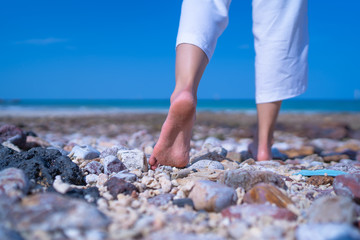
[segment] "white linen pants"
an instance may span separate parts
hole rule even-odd
[[[278,101],[297,96],[303,93],[307,89],[308,57],[308,30],[307,7],[307,0],[253,0],[252,4],[254,45],[256,54],[255,63],[256,104]],[[210,60],[214,52],[218,37],[222,34],[228,24],[228,13],[231,0],[183,0],[179,27],[176,45],[186,43],[194,45],[202,49]]]

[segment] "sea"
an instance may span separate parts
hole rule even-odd
[[[111,99],[107,100],[103,99],[54,99],[50,100],[42,99],[35,100],[25,99],[17,100],[0,100],[0,116],[9,115],[47,115],[51,114],[56,115],[71,115],[94,114],[107,114],[130,113],[166,113],[170,105],[169,99]],[[321,113],[360,113],[360,100],[325,100],[291,99],[283,101],[281,111],[289,113],[300,113],[304,114]],[[217,100],[211,99],[198,99],[197,111],[216,112],[229,112],[251,114],[256,114],[256,105],[254,100],[248,99],[221,99]]]

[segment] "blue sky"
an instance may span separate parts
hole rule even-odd
[[[23,98],[32,99],[51,98],[122,99],[169,98],[174,85],[175,43],[181,7],[181,0],[134,1],[48,0],[21,1],[2,1],[0,8],[0,98]],[[360,96],[360,27],[360,0],[330,1],[313,1],[309,0],[309,29],[310,33],[309,70],[309,89],[301,98],[314,99],[353,99],[355,91]],[[214,55],[203,77],[199,90],[198,98],[246,98],[254,98],[254,57],[250,0],[234,0],[231,5],[229,26],[220,38]]]

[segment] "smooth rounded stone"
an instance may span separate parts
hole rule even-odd
[[[104,169],[104,173],[109,175],[109,174],[113,173],[117,173],[121,171],[126,170],[126,167],[123,162],[122,162],[115,156],[110,156],[112,155],[105,157],[104,161],[103,159]]]
[[[191,198],[181,198],[179,199],[174,199],[172,203],[174,204],[172,205],[175,205],[182,208],[182,207],[189,206],[192,208],[195,208],[194,204]]]
[[[352,198],[357,202],[359,203],[360,201],[360,174],[347,174],[345,175],[340,175],[336,177],[333,183],[333,187],[335,192],[337,195],[346,196]]]
[[[195,209],[200,210],[213,211],[218,212],[227,207],[233,204],[236,204],[237,199],[237,195],[234,189],[221,184],[206,180],[202,180],[196,182],[189,195],[189,196],[194,202]]]
[[[242,205],[231,206],[225,209],[221,212],[222,216],[232,219],[236,220],[237,219],[245,219],[257,221],[258,218],[264,217],[271,217],[274,219],[280,220],[295,221],[298,216],[291,211],[285,208],[281,208],[270,204],[244,204]],[[249,219],[254,218],[256,219]]]
[[[122,146],[112,146],[111,148],[107,148],[103,151],[101,152],[100,157],[100,158],[104,158],[108,156],[117,156],[117,152],[120,150],[129,150],[126,147]]]
[[[49,239],[56,234],[64,234],[65,239],[72,239],[73,235],[66,235],[70,230],[77,231],[78,233],[77,239],[88,239],[86,237],[88,232],[92,232],[98,238],[90,238],[98,240],[106,239],[106,230],[110,222],[106,216],[98,210],[96,206],[89,204],[82,200],[74,199],[62,196],[62,195],[51,193],[44,193],[40,194],[32,195],[23,199],[20,204],[14,206],[11,210],[9,217],[12,224],[19,232],[24,233],[28,236],[28,239],[36,239],[31,235],[40,230],[48,237],[43,239]]]
[[[329,184],[332,185],[334,180],[334,177],[328,176],[310,176],[306,181],[306,183],[316,186],[325,185]]]
[[[136,174],[127,172],[127,170],[123,171],[122,171],[118,173],[113,176],[114,177],[125,180],[125,181],[130,182],[134,182],[138,179],[137,178]]]
[[[132,184],[125,181],[125,180],[114,177],[112,177],[103,185],[106,186],[111,195],[116,199],[117,195],[121,193],[122,194],[128,195],[132,194],[133,191],[138,192],[138,190],[135,185]]]
[[[165,205],[171,201],[174,197],[175,196],[174,194],[166,193],[165,194],[161,194],[154,197],[150,198],[147,200],[149,204],[152,204],[156,206],[161,206]]]
[[[260,183],[256,185],[245,194],[243,200],[245,203],[254,204],[252,203],[259,204],[263,204],[267,202],[274,204],[279,207],[284,208],[291,204],[294,204],[289,197],[279,190],[278,188],[271,184],[264,183]]]
[[[296,230],[296,240],[307,240],[311,239],[322,240],[356,240],[360,239],[360,231],[349,224],[330,223],[325,224],[301,224]]]
[[[23,240],[24,238],[17,232],[11,229],[5,228],[4,226],[0,226],[0,239],[7,240]]]
[[[356,217],[355,205],[350,198],[339,196],[333,197],[323,197],[318,199],[314,201],[308,210],[307,218],[309,223],[327,223],[331,222],[336,223],[347,223],[351,224],[355,221]]]
[[[190,157],[190,164],[192,164],[200,160],[204,160],[204,159],[216,161],[221,161],[225,159],[227,154],[227,150],[221,147],[216,147],[210,146],[209,148],[205,148],[199,152],[195,153],[194,155]]]
[[[100,152],[89,145],[81,146],[77,145],[73,147],[71,152],[70,152],[69,156],[76,158],[87,160],[91,160],[99,157],[100,156]]]
[[[51,147],[47,147],[47,149],[52,150],[58,150],[63,156],[67,156],[70,152],[67,151],[59,147],[49,146]]]
[[[145,172],[148,171],[148,165],[147,160],[145,154],[141,151],[136,149],[134,150],[119,150],[117,154],[117,157],[123,162],[127,169],[131,170],[138,169]]]
[[[200,160],[188,167],[191,169],[215,169],[224,170],[224,166],[219,162],[218,161],[206,160]]]
[[[11,198],[20,198],[27,194],[27,193],[29,189],[29,181],[28,179],[22,170],[15,168],[8,168],[1,171],[0,172],[0,195],[3,194]]]
[[[285,189],[287,188],[282,176],[270,171],[250,171],[239,169],[231,170],[223,172],[219,177],[219,182],[224,184],[235,189],[239,187],[243,188],[246,192],[257,184],[262,182],[267,183],[271,183],[281,188]]]
[[[26,143],[26,134],[19,128],[14,125],[9,124],[5,124],[0,126],[0,143],[7,141],[19,147],[20,148],[24,148]]]
[[[87,164],[86,165],[83,170],[86,172],[87,172],[91,174],[97,174],[97,175],[103,172],[104,168],[102,164],[100,162],[96,161],[92,161]]]

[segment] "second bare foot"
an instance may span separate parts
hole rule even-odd
[[[260,161],[272,160],[271,145],[269,146],[260,147],[256,141],[254,141],[249,145],[248,150],[255,160]]]

